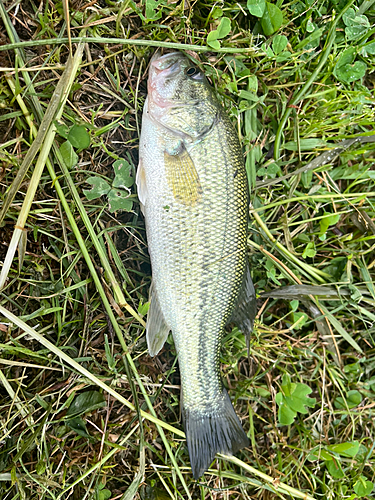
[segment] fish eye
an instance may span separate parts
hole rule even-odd
[[[197,67],[191,66],[193,67],[189,67],[186,71],[186,75],[192,78],[197,79],[202,78],[202,75],[200,71]]]

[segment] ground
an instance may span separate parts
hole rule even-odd
[[[374,469],[375,315],[374,258],[375,230],[374,116],[375,20],[374,1],[306,0],[288,2],[251,0],[246,3],[152,0],[117,2],[111,1],[25,2],[0,2],[0,258],[1,266],[0,319],[0,497],[6,499],[153,500],[170,499],[373,498]],[[228,325],[221,356],[223,380],[252,444],[234,457],[220,456],[198,483],[192,477],[179,411],[180,381],[172,338],[157,358],[148,357],[144,332],[151,273],[143,220],[134,184],[142,107],[146,96],[147,69],[150,58],[156,47],[185,50],[205,72],[238,131],[245,156],[250,192],[248,255],[258,299],[258,313],[248,355],[245,337],[232,325]]]

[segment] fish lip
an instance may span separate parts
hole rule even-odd
[[[160,49],[156,50],[156,51],[151,59],[149,72],[148,87],[149,95],[153,96],[152,98],[156,103],[162,107],[169,106],[169,100],[167,100],[162,97],[158,97],[158,89],[159,85],[174,78],[181,70],[181,63],[186,57],[183,53],[174,51],[161,55]]]
[[[165,54],[162,55],[161,49],[157,49],[153,55],[150,62],[151,62],[152,65],[154,63],[158,60],[164,60],[169,58],[170,57],[175,56],[186,57],[179,51],[169,52]]]
[[[170,52],[163,55],[162,56],[159,48],[154,54],[151,59],[150,64],[150,69],[156,70],[156,74],[160,74],[162,72],[167,70],[173,72],[173,75],[180,61],[186,57],[180,52],[174,51],[176,52]],[[173,59],[169,64],[168,59]],[[172,67],[176,66],[176,68]]]

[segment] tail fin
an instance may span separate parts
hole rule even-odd
[[[248,445],[249,441],[235,412],[227,392],[224,388],[223,390],[223,398],[220,403],[219,407],[214,408],[210,411],[204,411],[185,408],[183,410],[184,424],[191,465],[194,478],[197,479],[207,470],[214,459],[216,453],[222,453],[232,455],[242,448]]]

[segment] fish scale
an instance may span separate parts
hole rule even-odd
[[[153,283],[149,316],[147,323],[147,338],[151,355],[155,355],[171,329],[178,357],[181,379],[184,422],[193,474],[197,478],[206,470],[217,452],[232,453],[249,443],[220,380],[219,365],[220,344],[226,323],[231,319],[238,302],[250,304],[249,315],[254,314],[254,290],[251,282],[250,297],[242,297],[250,278],[247,272],[246,243],[248,204],[247,180],[242,153],[235,130],[203,75],[200,80],[189,79],[185,70],[193,66],[186,57],[179,53],[173,53],[152,60],[149,79],[149,95],[145,103],[140,144],[140,163],[137,175],[138,192],[145,216],[149,251],[151,259]]]

